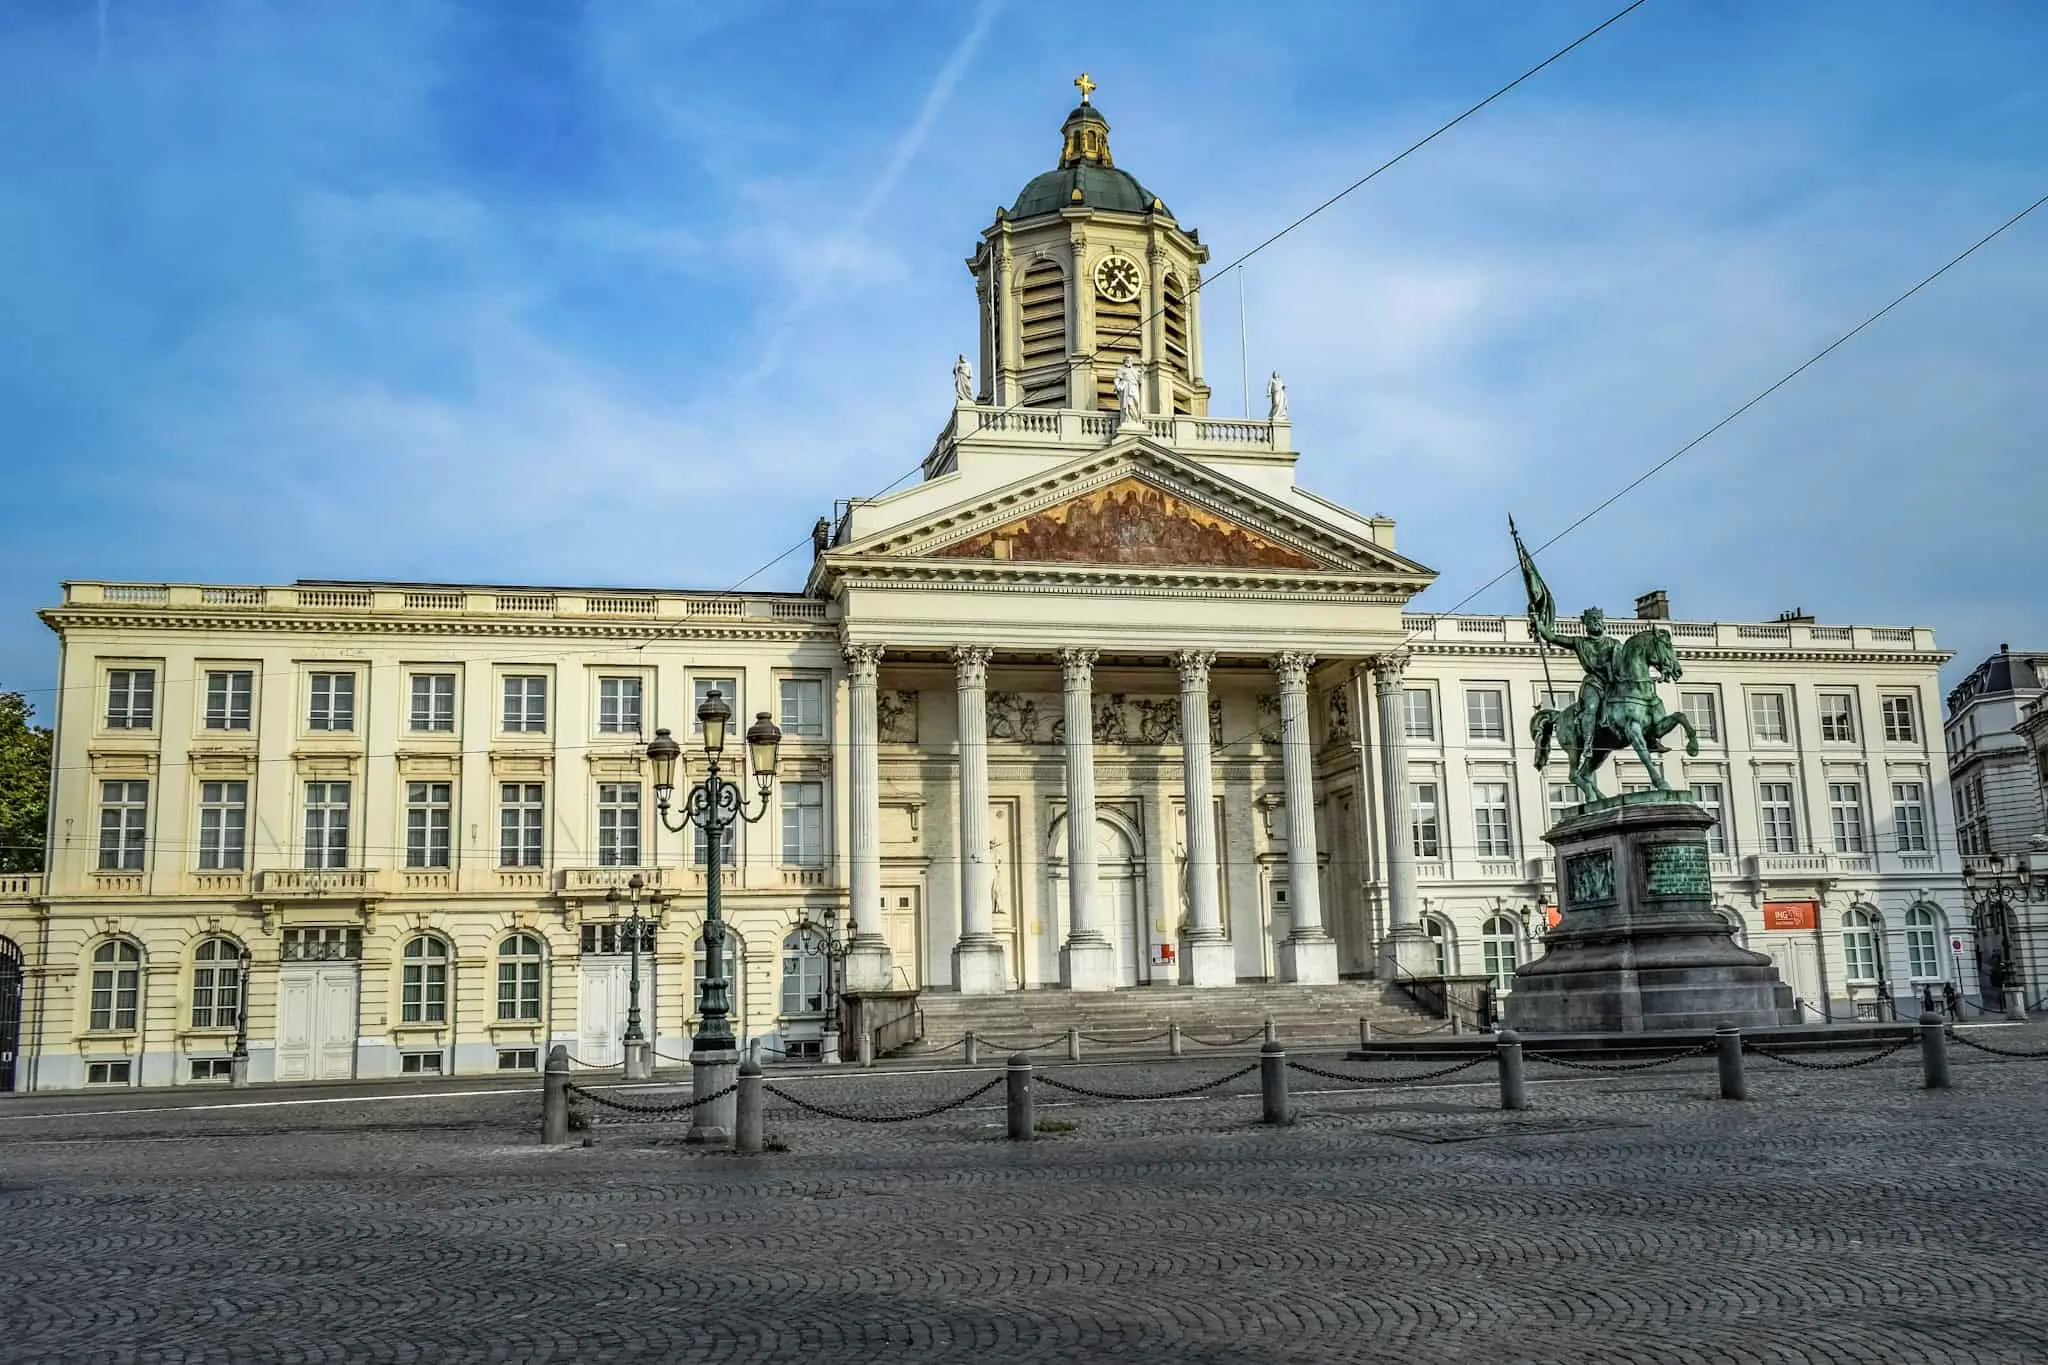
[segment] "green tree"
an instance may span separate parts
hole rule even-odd
[[[25,697],[19,692],[0,692],[0,872],[18,873],[43,871],[49,794],[52,774],[53,737],[50,729],[30,725],[31,709]]]

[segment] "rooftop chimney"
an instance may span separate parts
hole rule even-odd
[[[1653,589],[1637,597],[1635,601],[1635,615],[1638,620],[1670,620],[1668,593],[1661,589]]]
[[[1805,612],[1803,608],[1795,607],[1780,613],[1776,619],[1778,623],[1791,624],[1812,624],[1816,619],[1809,613]]]

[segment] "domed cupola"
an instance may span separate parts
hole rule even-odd
[[[1061,125],[1060,165],[1031,179],[1007,211],[999,209],[970,265],[981,297],[981,401],[1002,405],[1115,410],[1115,373],[1127,360],[1136,361],[1145,377],[1146,410],[1159,415],[1206,415],[1209,390],[1200,378],[1199,269],[1208,256],[1193,232],[1182,231],[1163,202],[1112,159],[1108,121],[1089,99],[1096,86],[1085,74],[1076,81],[1082,97]]]

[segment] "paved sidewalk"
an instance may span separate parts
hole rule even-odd
[[[1436,1084],[1364,1091],[1297,1073],[1298,1124],[1261,1128],[1253,1076],[1187,1100],[1117,1103],[1039,1090],[1050,1134],[1029,1145],[1002,1141],[1000,1092],[933,1119],[892,1125],[823,1120],[776,1100],[768,1127],[789,1150],[750,1159],[683,1146],[676,1122],[599,1122],[592,1148],[539,1149],[535,1092],[394,1096],[363,1103],[35,1114],[0,1106],[0,1361],[379,1360],[1061,1360],[1513,1362],[2012,1362],[2048,1362],[2048,1061],[2004,1061],[1957,1048],[1955,1091],[1921,1090],[1915,1049],[1850,1071],[1807,1071],[1750,1058],[1751,1103],[1720,1103],[1705,1059],[1610,1077],[1532,1065],[1533,1109],[1502,1115],[1488,1064]],[[797,1098],[876,1115],[939,1104],[999,1072],[773,1073]],[[1069,1083],[1125,1093],[1166,1091],[1232,1072],[1247,1057],[1046,1070]],[[1971,1031],[1995,1046],[2048,1048],[2048,1029]],[[1299,1060],[1356,1076],[1422,1070],[1322,1057]]]

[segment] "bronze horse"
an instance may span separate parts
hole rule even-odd
[[[1602,799],[1593,776],[1611,752],[1631,747],[1647,769],[1657,791],[1673,791],[1655,754],[1667,751],[1661,739],[1676,728],[1685,731],[1687,756],[1697,756],[1700,747],[1694,726],[1682,712],[1667,712],[1656,690],[1656,680],[1676,681],[1683,673],[1669,632],[1656,628],[1641,630],[1622,643],[1612,682],[1587,678],[1581,685],[1582,698],[1590,688],[1602,694],[1597,731],[1590,739],[1583,735],[1579,708],[1539,708],[1531,720],[1537,767],[1547,762],[1552,741],[1559,743],[1571,760],[1570,779],[1586,801]]]

